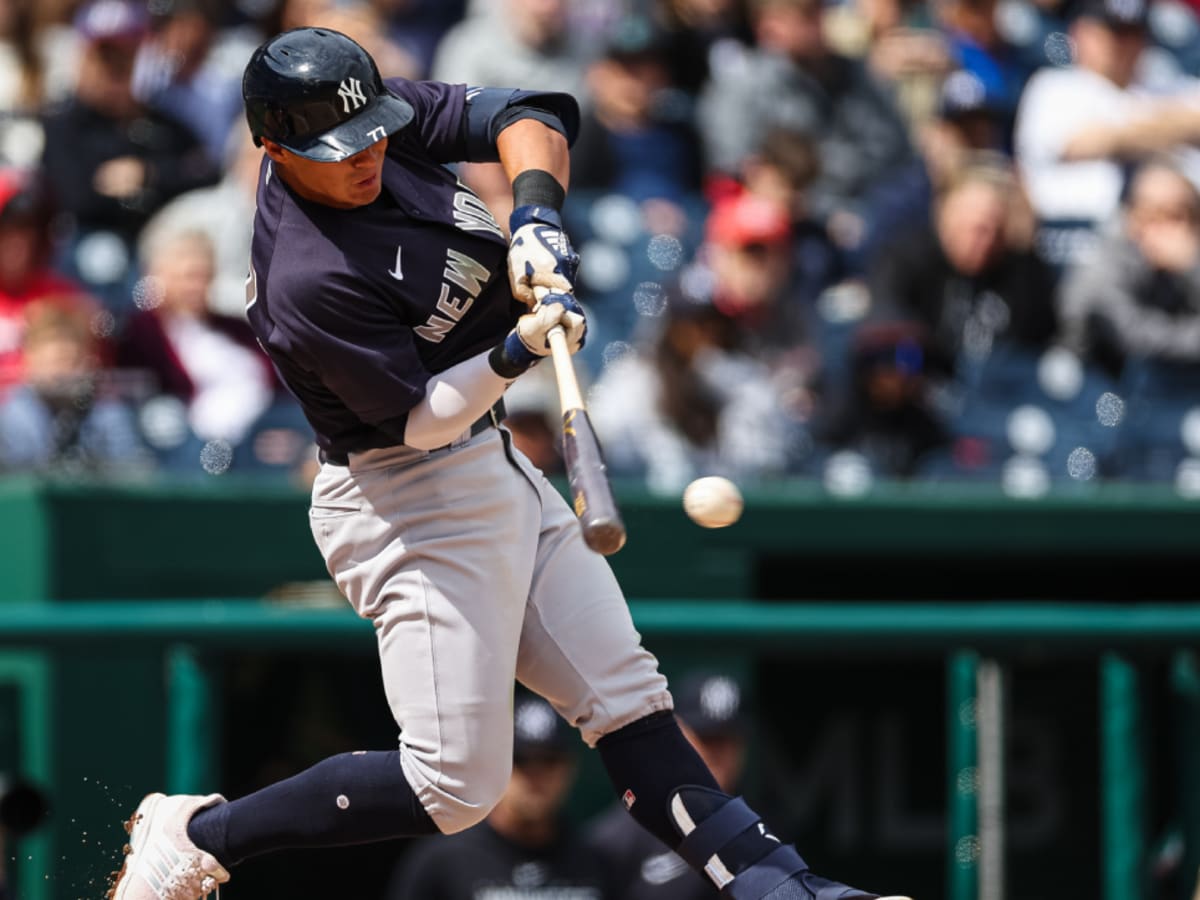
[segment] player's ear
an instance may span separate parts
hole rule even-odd
[[[262,146],[268,157],[277,162],[284,162],[286,152],[284,148],[275,142],[262,137]]]

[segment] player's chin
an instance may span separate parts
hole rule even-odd
[[[382,187],[382,182],[379,172],[350,184],[347,190],[348,198],[356,205],[363,205],[373,202],[380,194]]]

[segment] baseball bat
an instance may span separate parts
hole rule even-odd
[[[551,350],[562,413],[564,458],[574,510],[580,521],[584,539],[589,548],[603,555],[615,554],[625,543],[626,531],[613,495],[601,449],[586,410],[564,332],[561,326],[554,326],[548,333],[547,337]]]

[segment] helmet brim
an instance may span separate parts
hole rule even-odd
[[[350,119],[314,137],[279,143],[296,155],[319,162],[338,162],[363,151],[387,135],[391,135],[411,122],[415,114],[411,104],[385,89],[362,112]]]

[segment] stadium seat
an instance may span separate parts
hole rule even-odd
[[[1187,365],[1147,359],[1133,359],[1126,363],[1121,380],[1121,392],[1128,406],[1126,421],[1120,432],[1115,454],[1116,469],[1122,478],[1150,482],[1171,482],[1175,480],[1178,468],[1186,457],[1200,455],[1200,436],[1190,432],[1200,430],[1200,365]]]

